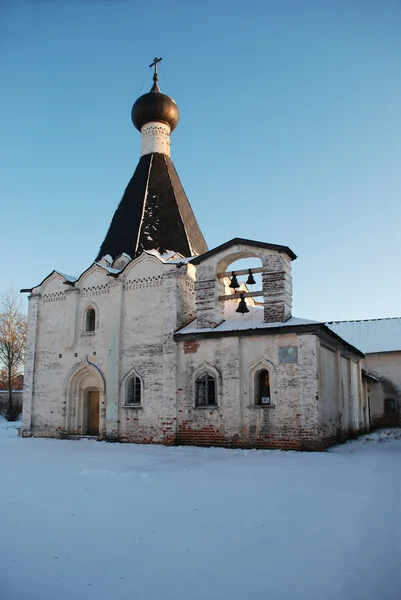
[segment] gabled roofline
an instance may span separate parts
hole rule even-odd
[[[241,238],[233,238],[233,239],[222,244],[201,255],[197,256],[191,260],[189,262],[195,265],[202,263],[205,260],[221,251],[222,251],[232,246],[240,244],[277,251],[277,252],[286,254],[292,259],[290,260],[295,260],[297,257],[293,251],[287,246],[278,245],[274,244]]]
[[[81,279],[83,275],[89,271],[93,266],[97,266],[107,272],[107,276],[115,278],[119,278],[127,269],[135,263],[140,261],[144,259],[143,256],[145,254],[151,259],[157,260],[160,264],[164,265],[169,264],[162,261],[159,257],[152,253],[146,250],[144,250],[136,257],[132,259],[120,270],[115,270],[118,272],[114,273],[108,270],[112,267],[107,267],[101,264],[97,261],[95,261],[81,274],[77,280],[77,283]],[[127,256],[130,256],[123,252],[120,256],[124,254]]]
[[[106,272],[108,276],[117,277],[123,271],[116,270],[117,272],[116,273],[110,272],[110,269],[112,269],[112,267],[108,267],[99,263],[98,261],[94,261],[88,268],[83,271],[74,283],[79,283],[84,275],[90,271],[93,267],[97,267],[102,270]]]
[[[40,287],[55,273],[61,277],[66,277],[66,275],[55,269],[53,269],[53,271],[49,273],[49,275],[44,278],[40,283],[36,285],[31,288],[24,288],[20,290],[20,293],[31,293],[35,288]],[[64,279],[63,284],[74,285],[77,280],[78,282],[77,278],[74,282],[65,280]]]
[[[187,263],[175,263],[163,262],[160,257],[148,251],[145,250],[135,258],[130,260],[121,270],[116,270],[116,273],[109,271],[113,268],[101,264],[97,261],[93,261],[88,268],[87,268],[73,281],[64,280],[62,284],[73,286],[78,283],[79,283],[82,277],[95,266],[106,272],[109,277],[117,278],[133,263],[140,260],[143,260],[143,255],[146,254],[149,258],[157,260],[161,265],[167,265],[171,264],[177,267]],[[42,282],[30,288],[24,288],[20,290],[20,293],[31,293],[33,289],[40,287],[55,273],[65,278],[65,275],[57,270],[53,270],[50,274],[43,279]],[[123,252],[120,256],[124,255],[128,257],[130,256]]]
[[[95,266],[102,268],[102,265],[100,265],[95,261],[91,263],[89,267],[82,272],[79,276],[76,281],[76,283],[79,283],[82,277],[91,269]],[[104,268],[103,270],[105,270]]]

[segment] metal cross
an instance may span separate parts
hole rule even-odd
[[[154,75],[157,76],[157,67],[158,63],[163,59],[155,57],[153,62],[149,66],[150,68],[154,67]]]

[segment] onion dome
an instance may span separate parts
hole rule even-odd
[[[160,92],[158,84],[158,77],[156,73],[153,77],[154,83],[149,93],[144,94],[137,99],[133,106],[131,115],[134,126],[140,131],[144,125],[150,122],[158,122],[167,124],[173,132],[179,121],[179,110],[175,101],[168,96]]]

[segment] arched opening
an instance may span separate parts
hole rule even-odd
[[[235,254],[233,262],[224,261],[218,267],[217,274],[220,282],[224,287],[224,293],[221,297],[224,302],[224,317],[225,321],[230,319],[236,321],[245,319],[248,321],[262,322],[264,317],[263,310],[263,292],[262,275],[263,267],[261,259],[255,256],[239,258]],[[224,266],[224,270],[220,269]]]
[[[195,406],[198,407],[216,406],[217,402],[216,386],[216,382],[214,376],[207,372],[204,372],[195,379]]]
[[[271,389],[270,374],[267,369],[263,369],[258,371],[255,375],[255,404],[263,406],[267,406],[271,404]]]
[[[87,309],[85,317],[85,331],[88,332],[94,332],[96,328],[96,313],[94,308],[91,307]]]
[[[135,374],[134,374],[126,380],[126,389],[125,404],[128,406],[137,406],[141,405],[142,397],[142,382],[140,378]]]
[[[71,434],[98,436],[101,430],[102,412],[100,408],[105,398],[105,388],[104,379],[98,367],[89,361],[85,360],[71,371],[66,386],[66,394],[65,431]]]

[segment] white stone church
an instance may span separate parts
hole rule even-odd
[[[94,436],[100,439],[144,443],[211,445],[251,448],[321,449],[370,429],[371,411],[368,385],[374,385],[375,376],[366,373],[365,354],[327,324],[292,317],[291,262],[297,257],[289,247],[239,238],[235,238],[209,251],[170,157],[170,134],[178,124],[179,112],[175,101],[159,91],[156,68],[153,88],[134,103],[131,120],[142,136],[140,160],[116,211],[95,261],[76,279],[56,270],[29,291],[28,332],[23,413],[23,436]],[[257,259],[259,267],[234,269],[232,265],[240,259]]]

